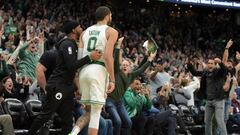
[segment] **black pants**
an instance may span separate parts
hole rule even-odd
[[[153,135],[154,134],[155,122],[155,117],[153,116],[147,116],[147,121],[145,125],[145,129],[144,127],[145,133],[144,131],[145,135]]]
[[[30,129],[29,130],[29,135],[36,135],[37,131],[41,128],[43,124],[49,120],[56,111],[62,119],[61,127],[62,129],[61,133],[62,135],[66,135],[71,132],[73,123],[73,109],[74,101],[73,103],[74,93],[74,89],[73,85],[59,84],[57,85],[47,85],[46,88],[47,94],[46,98],[46,102],[43,105],[43,109],[39,116],[36,118],[32,124]]]
[[[143,114],[139,114],[141,115],[134,116],[132,119],[133,124],[132,128],[134,132],[133,131],[132,135],[152,135],[153,133],[154,127],[155,121],[154,123],[155,118],[152,116],[146,116]]]
[[[132,128],[134,132],[133,131],[133,135],[143,135],[144,134],[144,130],[147,120],[147,116],[141,115],[136,115],[138,116],[133,116],[135,117],[131,118],[132,120],[132,124],[133,122]]]
[[[155,120],[155,124],[158,125],[165,125],[163,126],[167,125],[167,130],[168,128],[167,133],[169,135],[176,135],[176,131],[175,131],[177,126],[177,122],[175,121],[177,121],[175,117],[173,117],[171,111],[165,111],[161,112],[158,114],[154,116]]]

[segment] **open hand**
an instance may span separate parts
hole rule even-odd
[[[148,58],[148,59],[151,63],[154,59],[157,53],[157,52],[156,50],[153,54],[152,52]]]
[[[230,48],[233,44],[233,43],[232,39],[230,39],[227,44],[226,48]]]
[[[117,47],[120,48],[124,47],[123,46],[122,41],[123,43],[124,37],[122,37],[118,39]]]

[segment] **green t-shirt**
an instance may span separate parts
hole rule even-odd
[[[20,60],[18,63],[18,70],[19,76],[25,76],[29,77],[34,81],[36,79],[35,70],[37,64],[40,58],[39,54],[37,52],[35,53],[29,52],[31,51],[26,50],[28,46],[29,45],[25,44],[20,48],[19,52],[19,56]]]
[[[122,73],[120,69],[119,58],[119,49],[115,49],[114,58],[114,63],[115,81],[115,89],[112,93],[108,94],[108,98],[110,98],[116,101],[118,101],[122,98],[124,94],[127,89],[137,76],[138,76],[142,73],[149,67],[151,63],[148,61],[144,63],[141,67],[135,70],[134,70],[126,76]]]
[[[152,105],[151,100],[145,97],[144,95],[138,94],[131,88],[128,88],[128,89],[125,93],[123,97],[124,102],[125,106],[126,109],[129,116],[129,117],[133,117],[137,114],[139,114],[145,109],[150,109]]]

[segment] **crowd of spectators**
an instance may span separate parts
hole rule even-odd
[[[38,97],[35,69],[38,62],[44,51],[57,48],[57,43],[62,37],[61,27],[66,20],[78,20],[83,30],[94,23],[94,12],[97,7],[105,3],[112,8],[113,14],[113,27],[119,31],[120,37],[124,37],[122,57],[131,61],[131,68],[133,69],[138,67],[145,56],[145,49],[142,45],[148,38],[146,34],[148,31],[152,35],[159,47],[157,55],[152,65],[143,73],[139,76],[139,80],[135,80],[134,83],[140,82],[145,88],[141,88],[133,84],[126,92],[125,98],[133,91],[139,90],[137,94],[141,93],[146,96],[140,96],[144,103],[139,109],[150,109],[152,104],[147,102],[153,99],[156,101],[153,105],[160,110],[164,108],[160,105],[166,103],[169,97],[168,94],[175,90],[175,96],[178,104],[185,104],[189,106],[194,106],[194,91],[200,87],[200,81],[198,77],[193,77],[187,69],[186,65],[190,60],[198,71],[206,68],[207,59],[217,57],[221,59],[226,45],[229,39],[233,39],[233,44],[229,52],[229,57],[233,62],[233,67],[238,71],[240,66],[238,64],[240,59],[240,55],[238,51],[240,47],[239,27],[236,22],[233,14],[229,13],[204,13],[191,11],[187,13],[180,13],[172,11],[160,4],[149,4],[145,7],[140,4],[134,4],[127,3],[124,7],[116,5],[110,1],[96,1],[74,0],[70,1],[66,0],[10,0],[6,1],[0,1],[0,75],[1,85],[0,89],[1,97],[6,98],[16,98],[24,102],[29,99]],[[238,100],[240,92],[237,91],[231,96],[233,108],[229,111],[234,115],[231,117],[239,123],[240,106]],[[173,124],[179,121],[177,117],[172,118],[172,114],[167,114],[167,120]],[[240,74],[236,73],[237,82],[240,82]],[[133,121],[137,121],[136,117],[132,116]],[[164,97],[160,102],[158,97]],[[167,125],[172,128],[175,125]],[[168,134],[174,134],[170,130]],[[173,90],[167,88],[170,86]]]

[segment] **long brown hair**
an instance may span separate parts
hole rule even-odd
[[[10,76],[7,76],[3,78],[0,85],[0,92],[3,92],[5,89],[4,85],[8,79],[12,79],[11,78]]]

